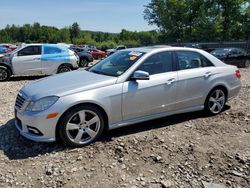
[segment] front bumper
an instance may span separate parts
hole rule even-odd
[[[58,118],[51,119],[47,119],[45,114],[40,113],[26,112],[19,112],[15,110],[15,125],[21,135],[28,139],[39,142],[52,142],[56,141],[56,134],[55,136],[56,128],[56,123],[57,125]]]

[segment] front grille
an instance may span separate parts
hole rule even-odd
[[[24,97],[19,93],[17,96],[15,104],[16,109],[21,110],[22,110],[23,107],[25,102],[26,101]]]

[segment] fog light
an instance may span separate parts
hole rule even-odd
[[[31,126],[27,126],[27,128],[29,132],[30,133],[31,133],[38,136],[43,136],[43,134],[36,128]]]

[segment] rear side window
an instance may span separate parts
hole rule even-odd
[[[24,56],[37,55],[41,55],[41,46],[29,46],[24,48],[18,52],[18,56]]]
[[[176,53],[177,57],[177,61],[179,68],[179,70],[183,70],[196,68],[209,67],[214,66],[209,60],[200,54],[196,52],[186,51],[177,51]]]
[[[172,56],[172,52],[162,52],[155,54],[151,56],[147,59],[139,66],[138,70],[146,71],[147,72],[151,75],[163,73],[173,71],[173,65]]]
[[[44,49],[44,54],[55,54],[62,53],[62,50],[56,47],[45,46]]]

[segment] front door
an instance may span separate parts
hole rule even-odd
[[[43,73],[41,71],[41,46],[39,45],[35,46],[31,45],[33,46],[28,46],[22,49],[15,54],[14,55],[12,59],[12,63],[14,72],[14,74],[25,75],[30,75],[39,74]]]
[[[135,81],[129,80],[123,84],[122,108],[123,120],[128,120],[145,116],[158,114],[163,112],[170,111],[175,109],[176,84],[177,78],[177,72],[173,70],[173,61],[172,52],[161,52],[151,56],[143,62],[137,70],[140,70],[148,72],[150,76],[150,80],[139,80]]]

